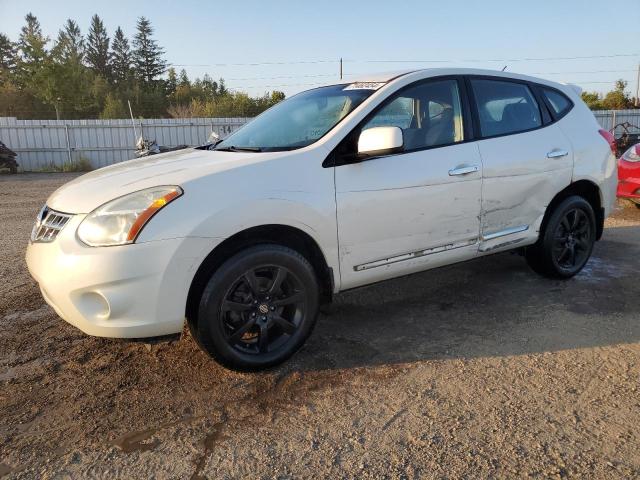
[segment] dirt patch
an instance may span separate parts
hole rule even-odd
[[[24,264],[24,251],[33,220],[49,193],[74,175],[36,174],[0,177],[0,232],[1,236],[0,295],[0,476],[11,478],[87,477],[116,478],[373,478],[548,477],[630,478],[640,476],[638,424],[640,420],[640,282],[640,210],[621,204],[585,271],[571,281],[549,281],[532,274],[518,255],[503,254],[391,281],[338,296],[329,316],[323,315],[306,347],[286,365],[262,374],[238,374],[219,367],[200,351],[188,335],[150,343],[90,338],[58,318],[42,299]]]

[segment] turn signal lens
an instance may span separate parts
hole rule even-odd
[[[182,189],[177,186],[159,186],[135,192],[113,200],[103,205],[92,212],[81,222],[77,232],[79,239],[89,246],[108,246],[128,244],[134,242],[145,225],[156,213],[178,197],[182,195]]]
[[[610,148],[612,152],[616,157],[617,159],[618,154],[617,150],[617,146],[614,135],[610,132],[606,130],[600,128],[599,132],[602,137],[609,143]]]

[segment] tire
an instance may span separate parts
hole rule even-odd
[[[635,204],[636,208],[640,209],[640,203],[635,203],[634,201],[634,206]]]
[[[190,328],[199,346],[219,363],[228,368],[241,371],[255,371],[271,367],[283,362],[293,355],[304,343],[312,331],[316,321],[319,305],[319,285],[314,269],[307,259],[292,249],[278,245],[266,244],[248,248],[231,257],[214,272],[205,286],[199,304],[196,321],[189,321]]]
[[[535,272],[550,278],[568,279],[580,272],[591,256],[596,237],[596,224],[594,211],[589,203],[583,198],[579,196],[570,196],[564,200],[552,211],[536,244],[526,249],[525,256],[528,264]]]

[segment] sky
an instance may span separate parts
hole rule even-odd
[[[322,83],[330,83],[339,80],[339,59],[343,57],[343,72],[346,79],[364,73],[433,67],[473,67],[512,71],[580,85],[584,90],[605,92],[611,89],[617,78],[628,80],[628,90],[635,96],[640,54],[640,0],[627,0],[619,11],[613,3],[586,0],[490,1],[460,0],[456,2],[359,0],[283,1],[232,0],[224,2],[199,0],[109,1],[68,0],[0,0],[0,31],[17,41],[26,14],[31,11],[40,20],[44,33],[53,39],[67,18],[75,19],[86,34],[92,14],[96,13],[102,18],[111,36],[119,25],[130,38],[134,34],[136,18],[143,15],[151,19],[157,41],[166,50],[166,60],[178,70],[184,68],[191,79],[208,73],[214,78],[223,77],[229,87],[255,95],[279,89],[289,95]]]

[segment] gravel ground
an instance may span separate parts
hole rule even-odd
[[[283,367],[261,374],[240,374],[224,370],[199,351],[189,336],[151,343],[90,338],[58,318],[43,301],[24,264],[24,251],[34,217],[48,195],[73,175],[59,174],[0,175],[0,323],[0,476],[11,478],[337,478],[640,478],[640,316],[640,210],[621,203],[585,271],[570,281],[547,281],[530,272],[520,256],[503,254],[388,282],[339,295],[330,315],[323,315],[305,348]]]

